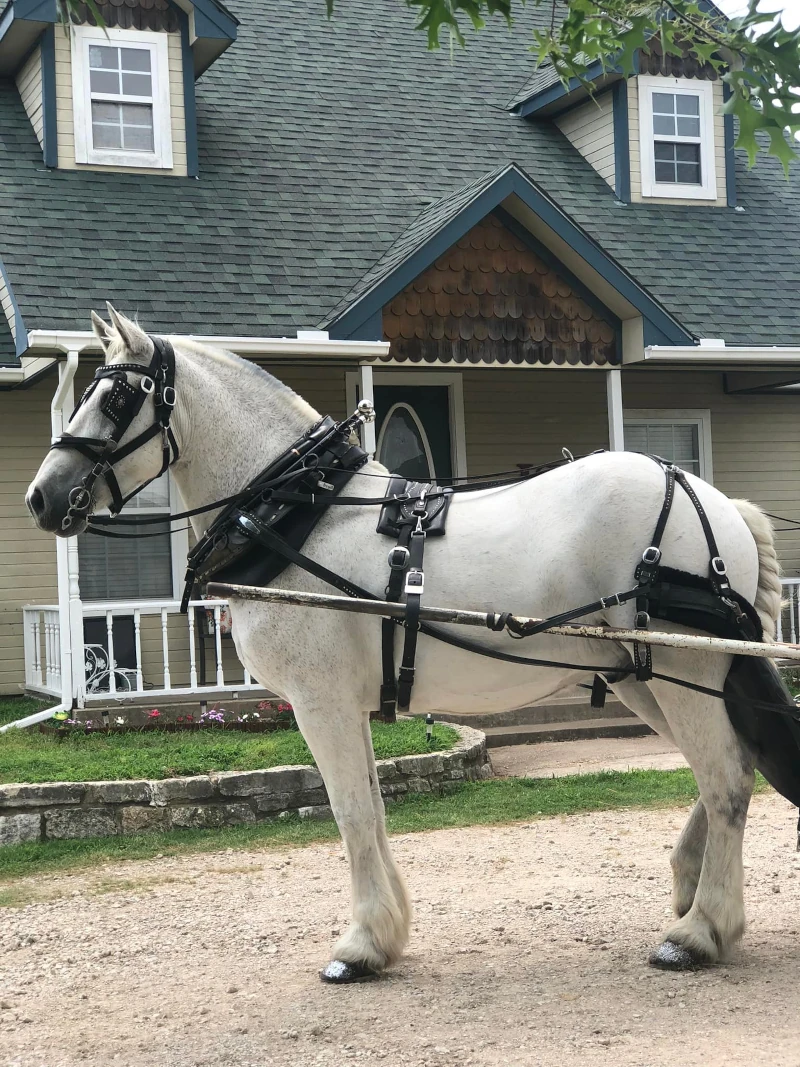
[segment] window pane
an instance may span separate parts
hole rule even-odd
[[[426,442],[423,437],[424,431],[407,404],[397,404],[391,413],[381,433],[381,439],[378,459],[392,472],[414,480],[422,481],[433,480],[434,474],[427,459]]]
[[[120,120],[120,105],[115,103],[97,102],[92,102],[92,120],[96,123],[106,123],[119,124]]]
[[[126,527],[126,532],[162,532],[164,536],[139,540],[113,540],[88,534],[81,535],[78,540],[81,594],[84,600],[113,599],[172,598],[171,544],[169,534],[169,524],[165,521],[163,525]]]
[[[151,58],[149,49],[143,49],[121,48],[121,61],[122,69],[126,71],[134,71],[151,72]]]
[[[673,146],[675,150],[675,157],[678,162],[692,162],[699,163],[700,159],[700,146],[691,144],[677,144]]]
[[[92,93],[100,93],[117,95],[120,91],[120,85],[119,74],[114,71],[110,71],[90,70],[90,87]]]
[[[661,422],[647,423],[626,421],[624,427],[625,447],[630,450],[659,456],[664,459],[677,465],[687,472],[700,476],[699,424],[690,422]]]
[[[687,95],[681,94],[676,96],[676,110],[679,115],[699,116],[699,96],[695,95]]]
[[[124,148],[135,151],[154,152],[154,142],[152,108],[150,105],[123,105],[122,109],[123,127],[123,144]]]
[[[89,49],[89,58],[90,68],[102,68],[116,70],[119,68],[119,49],[114,47],[91,45]]]
[[[674,117],[654,114],[653,119],[653,130],[655,135],[675,136],[676,132],[676,125]]]
[[[92,128],[92,133],[93,147],[97,149],[118,149],[122,147],[122,137],[121,128],[117,125],[108,125],[93,123]]]
[[[699,164],[683,164],[679,163],[676,168],[676,182],[680,184],[689,184],[700,185],[702,184]]]
[[[169,476],[165,473],[140,491],[126,506],[126,508],[163,508],[168,509],[170,504],[170,495]]]
[[[123,73],[122,78],[122,91],[124,95],[134,96],[149,97],[152,95],[151,77],[149,74],[139,74]]]
[[[699,118],[687,117],[679,117],[677,120],[677,135],[687,137],[700,137],[700,122]]]
[[[671,115],[675,114],[675,95],[666,93],[654,92],[652,98],[653,113]]]

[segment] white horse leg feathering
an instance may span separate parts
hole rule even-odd
[[[426,601],[485,613],[510,604],[522,614],[546,618],[629,586],[664,499],[664,473],[652,460],[625,452],[588,457],[516,486],[488,489],[453,497],[446,537],[432,538],[426,550]],[[380,683],[380,620],[371,616],[306,610],[232,598],[233,636],[239,656],[253,677],[290,700],[324,778],[351,864],[353,923],[335,948],[328,979],[352,980],[395,961],[408,935],[409,908],[403,882],[390,855],[367,725]],[[754,757],[732,726],[721,699],[689,693],[654,679],[646,683],[615,682],[620,698],[680,745],[697,777],[709,829],[701,863],[702,819],[698,809],[676,850],[676,907],[684,913],[667,932],[669,944],[656,951],[656,962],[683,967],[715,958],[742,932],[741,841]],[[238,492],[320,420],[317,412],[274,378],[236,356],[173,337],[175,402],[170,424],[179,457],[171,468],[187,508],[199,508]],[[565,633],[538,634],[534,655],[563,665],[538,669],[484,659],[420,636],[414,697],[416,712],[508,710],[533,703],[591,677],[591,664],[603,663],[622,672],[632,665],[628,642],[586,631],[579,642]],[[716,536],[734,589],[756,606],[770,640],[780,608],[779,572],[769,523],[753,505],[732,502],[702,480],[690,479]],[[376,592],[385,588],[387,541],[375,533],[376,510],[363,506],[329,508],[304,545],[303,552],[351,582]],[[41,528],[62,534],[70,493],[89,473],[90,460],[67,446],[47,455],[28,493],[29,506]],[[677,494],[661,545],[665,564],[704,577],[708,568],[708,546],[691,501]],[[729,656],[654,646],[656,668],[718,692],[724,680]],[[109,364],[149,365],[155,343],[131,321],[112,310],[112,328],[94,319]],[[166,452],[154,435],[113,467],[122,497],[159,473]],[[104,379],[71,420],[68,433],[85,438],[107,439],[111,378]],[[339,498],[384,496],[387,470],[371,461],[342,490]],[[304,593],[330,593],[324,581],[290,565],[271,585]],[[610,603],[586,619],[586,625],[631,630],[635,608]],[[121,448],[149,430],[159,413],[149,395],[120,439]],[[518,653],[521,646],[505,634],[485,631],[475,638],[488,649]],[[91,485],[95,510],[109,505],[111,494],[102,476]],[[216,513],[193,516],[195,535],[201,538]],[[69,534],[82,533],[86,518],[74,514]],[[664,623],[657,628],[673,638],[682,628]],[[119,370],[136,389],[140,374]]]

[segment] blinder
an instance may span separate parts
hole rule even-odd
[[[110,510],[113,515],[118,514],[127,502],[179,458],[179,451],[170,423],[176,400],[175,383],[175,354],[171,343],[163,337],[151,336],[154,348],[153,357],[148,365],[134,363],[106,365],[98,368],[92,381],[84,392],[71,417],[89,400],[102,380],[109,378],[113,381],[112,389],[101,405],[100,411],[114,426],[107,438],[91,438],[62,434],[50,447],[74,449],[93,461],[92,467],[80,484],[72,489],[68,498],[68,511],[61,524],[64,531],[69,530],[77,517],[86,518],[92,507],[94,486],[101,477],[105,479],[112,498]],[[123,498],[113,467],[159,434],[162,440],[162,467],[156,475]],[[122,447],[118,444],[139,413],[145,401],[153,394],[155,423]],[[142,375],[138,386],[131,384],[128,379],[129,373]]]

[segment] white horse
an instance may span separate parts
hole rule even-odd
[[[323,979],[349,982],[383,970],[398,960],[408,939],[411,909],[405,884],[390,851],[369,726],[380,683],[380,623],[372,617],[232,600],[233,637],[239,657],[255,679],[292,702],[300,728],[321,771],[349,859],[353,901],[351,925],[336,944]],[[429,603],[545,617],[632,586],[633,571],[650,539],[664,499],[664,473],[656,463],[638,454],[603,452],[514,486],[455,496],[445,537],[430,540],[426,555],[426,598]],[[674,918],[650,961],[662,966],[686,967],[717,962],[744,932],[742,839],[754,778],[755,755],[734,730],[723,700],[659,681],[637,682],[629,677],[611,686],[621,701],[682,751],[696,777],[701,796],[672,854]],[[171,423],[181,452],[172,472],[188,509],[236,493],[320,418],[310,405],[268,373],[229,353],[175,337],[177,401]],[[581,670],[530,668],[480,657],[422,636],[419,641],[414,711],[465,712],[514,709],[539,701],[592,676]],[[780,608],[779,570],[770,523],[754,504],[731,501],[704,481],[690,479],[711,521],[733,587],[757,607],[767,636],[772,637]],[[375,507],[331,507],[304,546],[304,552],[345,577],[380,594],[386,584],[388,539],[375,534]],[[49,452],[29,489],[26,501],[39,527],[60,534],[70,491],[89,472],[90,460],[70,449]],[[662,544],[664,563],[703,576],[708,572],[708,550],[695,509],[679,489]],[[539,634],[523,651],[531,656],[577,663],[630,667],[629,647]],[[661,648],[654,650],[656,670],[720,691],[729,672],[730,656]],[[154,342],[135,324],[109,307],[112,326],[92,315],[108,363],[150,362]],[[156,437],[114,467],[124,495],[160,471],[162,449]],[[112,425],[99,409],[112,384],[106,378],[68,424],[69,434],[107,438]],[[345,488],[344,495],[384,496],[386,468],[372,461]],[[289,565],[274,585],[315,592],[332,591],[303,570]],[[631,603],[597,612],[589,621],[630,627],[635,607]],[[127,442],[154,422],[150,397],[121,441]],[[488,631],[478,639],[486,646],[520,654],[520,644]],[[95,486],[94,508],[107,507],[110,497],[103,478]],[[198,538],[217,513],[192,519]],[[82,532],[84,519],[68,533]]]

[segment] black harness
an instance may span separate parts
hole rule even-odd
[[[127,502],[155,478],[148,480],[123,498],[113,467],[154,437],[162,435],[162,466],[157,478],[180,456],[170,422],[176,399],[175,386],[175,356],[171,343],[165,339],[153,336],[154,353],[149,365],[131,363],[105,365],[99,368],[73,411],[71,418],[92,395],[102,380],[112,379],[113,387],[101,406],[101,411],[114,425],[107,439],[79,437],[64,433],[50,447],[75,449],[92,461],[93,465],[80,484],[70,491],[68,511],[61,524],[65,532],[72,526],[76,516],[87,517],[93,505],[93,491],[98,479],[104,478],[112,497],[111,514],[117,515]],[[121,448],[118,444],[151,394],[154,401],[155,419],[153,424]],[[128,380],[128,372],[140,375],[138,385],[132,385]]]

